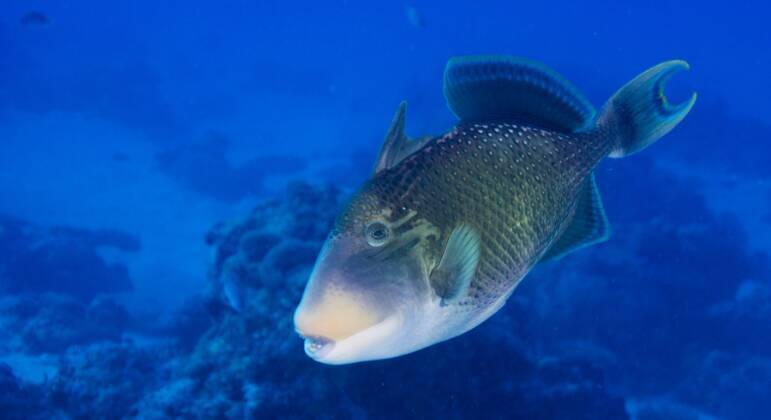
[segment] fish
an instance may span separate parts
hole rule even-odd
[[[425,28],[425,21],[422,16],[418,9],[413,6],[405,6],[405,12],[407,19],[411,26],[417,29],[421,29]]]
[[[30,11],[23,15],[20,19],[20,24],[28,26],[44,26],[49,24],[50,20],[48,16],[42,12],[38,11]]]
[[[452,57],[445,66],[443,91],[449,108],[460,121],[444,134],[410,139],[405,133],[406,102],[400,103],[370,176],[340,212],[320,252],[294,315],[294,328],[303,340],[306,354],[318,362],[335,365],[385,359],[404,355],[466,333],[490,317],[504,305],[522,279],[539,263],[556,259],[609,238],[610,229],[593,171],[604,158],[623,158],[645,149],[674,128],[691,110],[698,96],[695,92],[679,104],[670,103],[664,93],[666,83],[674,73],[690,68],[684,60],[667,61],[650,68],[619,89],[598,112],[571,82],[542,63],[512,55]]]
[[[223,274],[222,291],[225,301],[230,308],[237,313],[241,312],[243,309],[244,303],[244,296],[246,293],[246,287],[243,283],[238,274],[234,273],[232,270],[228,270]]]

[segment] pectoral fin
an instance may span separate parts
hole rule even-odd
[[[480,237],[474,228],[466,224],[461,224],[452,231],[440,262],[430,275],[430,282],[435,292],[441,299],[441,304],[446,305],[454,302],[466,295],[469,286],[474,277],[480,256]]]

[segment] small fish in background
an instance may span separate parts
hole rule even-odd
[[[236,275],[227,271],[223,281],[223,294],[228,305],[236,312],[241,312],[243,308],[245,290],[245,286],[242,284],[242,280]]]
[[[294,318],[295,329],[305,340],[305,352],[314,360],[329,364],[342,364],[400,356],[459,335],[475,327],[499,310],[529,271],[540,262],[558,259],[578,249],[609,239],[610,231],[593,169],[606,157],[621,158],[643,150],[675,127],[688,113],[696,101],[695,92],[687,101],[672,105],[664,95],[664,85],[673,74],[689,67],[683,60],[667,61],[649,69],[618,90],[598,113],[582,94],[562,76],[538,62],[512,56],[473,56],[452,58],[444,70],[444,92],[448,105],[461,122],[444,134],[411,140],[404,133],[406,106],[403,102],[394,117],[371,176],[340,214],[318,258]]]
[[[425,22],[423,18],[418,9],[413,6],[409,5],[405,7],[406,16],[409,22],[414,28],[421,29],[425,28]]]
[[[22,25],[29,26],[45,26],[50,24],[50,20],[48,16],[42,12],[38,11],[30,11],[21,17],[20,22]]]

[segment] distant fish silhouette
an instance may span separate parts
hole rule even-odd
[[[236,312],[241,312],[244,306],[244,303],[246,291],[246,287],[238,273],[226,272],[223,276],[223,292],[226,301],[230,308]]]
[[[30,11],[23,16],[20,20],[20,24],[30,26],[35,25],[40,26],[44,26],[50,24],[50,20],[47,15],[41,12],[37,11]]]
[[[407,18],[412,26],[416,28],[421,29],[425,27],[425,22],[423,18],[419,12],[415,7],[411,6],[407,6],[405,10]]]

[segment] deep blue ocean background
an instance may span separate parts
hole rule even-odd
[[[300,418],[767,419],[771,410],[771,35],[767,2],[653,1],[605,2],[417,1],[407,2],[301,1],[85,1],[5,0],[0,7],[0,418]],[[339,367],[321,365],[307,358],[290,320],[318,251],[341,204],[369,174],[393,113],[401,100],[408,100],[408,133],[413,136],[442,133],[456,122],[442,97],[442,70],[450,56],[489,53],[521,55],[547,63],[571,80],[599,107],[617,88],[648,67],[673,58],[687,59],[693,70],[674,77],[667,92],[675,102],[698,90],[700,97],[690,115],[667,138],[632,158],[605,161],[596,171],[613,232],[611,240],[534,269],[499,313],[468,334],[401,358]],[[229,308],[222,284],[235,278],[246,287],[243,310]]]

